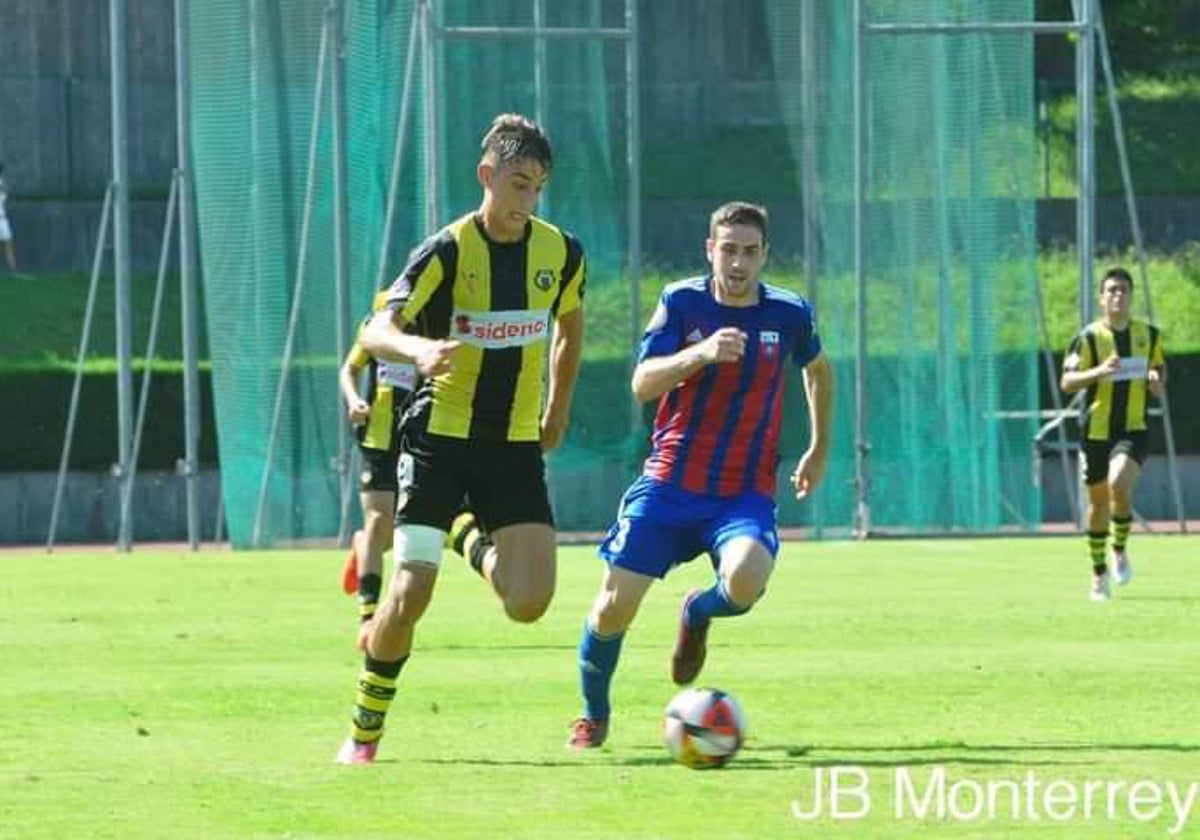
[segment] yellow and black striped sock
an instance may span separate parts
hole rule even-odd
[[[450,534],[451,546],[454,551],[467,559],[473,569],[482,576],[482,566],[488,550],[492,547],[493,543],[481,529],[476,518],[469,512],[464,512],[457,517],[452,524]]]
[[[380,575],[370,573],[360,577],[358,585],[358,602],[360,621],[365,623],[373,617],[376,611],[382,584]]]
[[[1110,532],[1114,551],[1123,552],[1127,543],[1131,528],[1132,522],[1132,515],[1120,516],[1114,515],[1111,520]]]
[[[356,741],[362,743],[374,742],[381,738],[385,718],[396,692],[396,681],[408,655],[395,662],[382,662],[375,660],[368,655],[365,659],[364,669],[359,679],[351,725],[351,737]]]
[[[1102,531],[1100,532],[1088,532],[1087,537],[1088,549],[1091,560],[1094,573],[1098,575],[1106,574],[1107,570],[1107,566],[1105,553],[1107,538],[1107,533]]]

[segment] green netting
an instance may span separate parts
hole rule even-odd
[[[867,36],[866,268],[868,497],[871,528],[994,530],[1007,525],[1028,526],[1041,520],[1031,447],[1037,424],[1037,356],[1033,35],[990,34],[874,34]],[[806,69],[797,46],[804,36],[799,4],[772,3],[777,66],[787,77],[784,101],[797,158],[802,154],[803,131],[814,131],[819,152],[817,193],[821,232],[817,294],[823,338],[836,361],[839,378],[837,440],[829,481],[842,492],[825,493],[819,513],[825,525],[846,526],[853,522],[855,459],[854,409],[856,303],[854,267],[854,150],[853,146],[854,28],[850,2],[824,0],[809,5],[814,54]],[[872,0],[865,5],[871,23],[940,23],[1033,20],[1033,0],[996,0],[989,2]],[[817,85],[813,124],[805,127],[801,97],[805,83]]]
[[[1005,419],[1004,414],[1037,408],[1032,37],[1027,35],[871,36],[869,59],[868,357],[870,501],[873,527],[989,529],[1038,521],[1040,501],[1032,479],[1034,419]],[[208,0],[190,5],[194,140],[201,241],[225,506],[233,544],[247,546],[253,536],[301,251],[305,278],[262,524],[265,542],[337,534],[346,472],[336,460],[345,427],[335,381],[338,359],[333,235],[332,140],[326,92],[309,237],[302,237],[317,64],[327,0]],[[644,280],[640,317],[645,317],[662,283],[700,271],[707,212],[732,197],[762,201],[774,215],[772,279],[816,298],[820,329],[839,376],[834,456],[826,486],[813,505],[780,498],[784,524],[810,524],[840,532],[853,521],[855,321],[853,257],[853,4],[842,0],[812,0],[806,34],[797,1],[767,0],[728,18],[748,22],[760,73],[752,87],[725,86],[709,43],[662,45],[644,30],[641,105],[644,246],[655,263]],[[480,136],[496,112],[519,111],[542,118],[556,147],[556,167],[540,213],[580,236],[589,258],[586,350],[567,447],[549,461],[556,517],[569,530],[603,528],[645,449],[645,429],[632,419],[628,387],[633,324],[626,253],[628,178],[624,43],[614,40],[546,40],[544,97],[536,96],[534,41],[443,38],[436,43],[437,124],[426,126],[424,65],[416,62],[396,218],[382,272],[387,283],[428,228],[427,189],[441,211],[437,226],[478,204],[475,164]],[[344,4],[351,319],[366,311],[379,274],[386,201],[415,0],[358,0]],[[1032,20],[1032,0],[872,2],[866,5],[873,21]],[[438,26],[531,26],[533,0],[440,0],[432,4]],[[821,233],[817,276],[803,277],[799,215],[805,130],[816,142],[815,184]],[[623,26],[624,0],[557,0],[544,3],[547,26]],[[799,387],[786,406],[783,477],[808,439]],[[662,27],[662,5],[641,3],[643,23]],[[814,117],[805,125],[804,86],[813,91]],[[430,133],[437,137],[436,172],[424,144]]]
[[[302,237],[325,0],[279,0],[271,3],[208,0],[191,5],[193,124],[198,198],[223,486],[229,532],[235,546],[251,544],[262,499],[261,542],[337,534],[341,516],[342,487],[353,470],[339,460],[339,437],[347,434],[334,380],[338,361],[334,242],[333,141],[328,81],[325,87],[308,237]],[[389,283],[409,251],[427,232],[426,189],[436,189],[443,223],[479,204],[475,170],[480,136],[498,111],[541,114],[556,145],[556,173],[540,212],[575,232],[585,242],[590,265],[597,354],[613,356],[621,377],[626,376],[631,333],[628,294],[617,288],[623,261],[620,203],[624,201],[624,97],[610,103],[603,71],[624,61],[620,46],[592,40],[547,43],[545,97],[536,102],[533,40],[465,41],[446,39],[437,44],[438,172],[429,171],[425,154],[426,122],[424,65],[417,60],[410,90],[401,182],[389,252],[381,273],[379,256],[415,3],[381,0],[344,4],[351,320],[366,312],[380,274]],[[438,26],[531,26],[533,6],[527,2],[439,2],[434,7]],[[547,26],[597,26],[605,22],[599,1],[574,0],[548,4]],[[597,433],[574,449],[607,452],[632,440],[627,407],[615,418],[595,418]],[[286,351],[292,298],[302,272],[304,281],[290,358]],[[584,376],[583,390],[594,395],[611,386],[611,377],[595,368]],[[282,376],[285,382],[280,423],[274,423],[276,394]],[[570,447],[558,457],[566,469],[580,459]],[[326,50],[326,80],[333,50]]]

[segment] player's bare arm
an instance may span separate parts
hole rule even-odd
[[[1086,370],[1068,370],[1063,373],[1060,383],[1061,389],[1067,393],[1073,393],[1090,386],[1101,380],[1118,372],[1120,368],[1120,358],[1114,352],[1100,364]]]
[[[454,351],[459,347],[459,342],[445,339],[432,339],[403,331],[407,322],[400,314],[382,310],[373,316],[362,336],[361,344],[369,354],[382,361],[412,363],[423,377],[434,377],[451,369]]]
[[[545,452],[559,447],[564,439],[569,420],[571,402],[579,370],[584,330],[583,310],[581,306],[556,319],[551,350],[546,404],[541,423],[541,446]]]
[[[792,482],[797,498],[803,499],[810,495],[823,478],[827,469],[833,408],[834,373],[827,356],[823,352],[804,367],[803,374],[808,406],[811,432],[810,445],[799,461],[791,477]]]
[[[668,356],[648,358],[641,362],[635,370],[632,379],[632,389],[635,396],[640,402],[652,401],[674,388],[708,365],[737,362],[744,356],[747,337],[742,330],[732,327],[722,327],[702,341]]]
[[[348,418],[353,425],[360,425],[366,421],[370,413],[370,406],[359,394],[357,383],[362,369],[348,358],[339,370],[339,386],[347,407]]]

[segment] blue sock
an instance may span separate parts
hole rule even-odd
[[[609,688],[618,661],[624,633],[608,636],[600,636],[593,631],[586,620],[579,648],[579,664],[582,693],[585,701],[584,716],[592,720],[607,720],[610,715]]]
[[[686,621],[688,626],[693,628],[711,618],[741,615],[749,610],[751,606],[741,607],[735,604],[729,599],[722,582],[718,580],[712,587],[702,592],[690,601],[687,608]]]

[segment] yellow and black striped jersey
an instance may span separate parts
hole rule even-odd
[[[548,341],[552,320],[581,307],[586,283],[586,265],[581,245],[572,235],[534,216],[527,224],[525,239],[512,243],[491,242],[475,212],[446,226],[414,251],[407,266],[390,289],[386,305],[411,325],[408,329],[430,338],[449,338],[461,342],[451,370],[421,384],[411,413],[426,418],[426,431],[447,437],[517,441],[538,441]]]
[[[365,369],[367,376],[367,392],[364,398],[371,407],[367,422],[358,429],[358,436],[362,447],[387,451],[392,448],[399,425],[399,421],[408,399],[416,384],[415,367],[411,364],[383,362],[374,358],[362,347],[361,340],[364,332],[374,313],[385,307],[387,294],[381,291],[376,297],[373,310],[361,322],[355,341],[347,356],[346,362],[357,369]]]
[[[1101,321],[1090,323],[1073,339],[1063,364],[1064,371],[1086,370],[1096,366],[1115,353],[1121,360],[1120,369],[1113,375],[1095,383],[1088,388],[1085,427],[1085,437],[1090,440],[1108,440],[1128,431],[1138,431],[1147,429],[1147,375],[1150,369],[1161,367],[1166,363],[1159,329],[1144,321],[1132,319],[1125,330],[1113,330]]]

